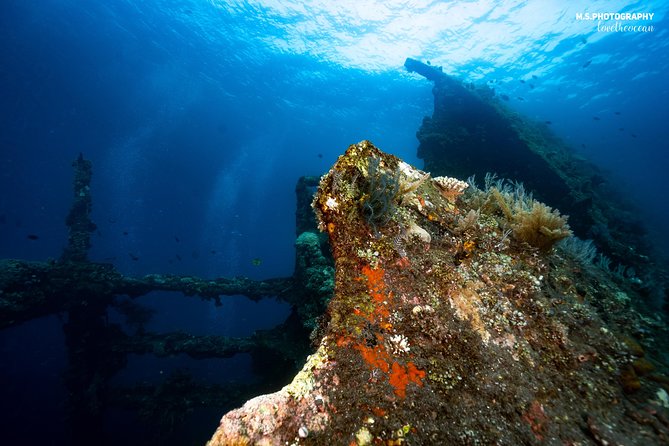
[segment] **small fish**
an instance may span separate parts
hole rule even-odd
[[[519,96],[520,97],[517,97],[518,100],[522,101],[526,100],[524,98]]]
[[[324,158],[323,157],[323,154],[322,153],[318,153],[317,157],[320,159]]]
[[[534,85],[530,83],[529,85],[531,89],[534,89],[536,87]]]
[[[620,115],[622,114],[618,111],[615,111],[614,114],[616,115]]]
[[[593,120],[598,121],[600,121],[600,118],[596,116],[593,116]]]
[[[504,101],[509,101],[509,99],[510,99],[508,95],[504,94],[500,95],[501,99],[506,100]]]
[[[539,78],[535,75],[532,75],[533,80],[534,79],[538,79]]]
[[[520,79],[520,82],[524,84],[526,81],[522,79]]]
[[[180,242],[180,240],[178,236],[174,236],[175,241],[178,243]]]
[[[210,253],[213,255],[217,253],[217,251],[212,249],[211,251],[210,249]]]
[[[139,259],[139,257],[131,253],[128,253],[129,257],[134,261],[138,261]]]
[[[548,120],[544,121],[546,123],[544,124],[551,125],[552,123],[552,121]]]
[[[175,256],[178,261],[181,261],[182,259],[180,255],[178,254],[175,255]]]
[[[262,259],[258,258],[253,258],[251,262],[253,266],[260,266],[262,263]]]
[[[585,144],[581,144],[582,149],[583,148],[586,148],[586,145]]]
[[[637,135],[633,133],[630,135],[634,138],[637,138]]]
[[[129,234],[128,231],[123,231],[123,235],[126,236]]]
[[[28,234],[27,237],[27,239],[34,241],[39,239],[39,236],[35,234]]]
[[[590,60],[588,61],[584,64],[583,64],[582,68],[586,68],[590,65],[592,61]]]

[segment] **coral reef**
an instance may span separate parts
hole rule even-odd
[[[464,178],[474,175],[481,177],[491,171],[504,178],[511,178],[521,182],[547,205],[557,208],[571,217],[571,228],[578,237],[592,240],[599,250],[618,264],[624,264],[666,283],[667,271],[657,266],[664,263],[654,249],[637,209],[626,190],[577,153],[553,133],[547,125],[533,121],[510,109],[494,90],[487,86],[477,86],[461,82],[436,67],[408,58],[404,64],[408,71],[415,72],[433,82],[434,108],[432,116],[425,117],[417,134],[419,142],[418,155],[424,162],[425,169],[436,175],[451,175]],[[540,238],[536,242],[543,245],[544,239]]]
[[[514,197],[530,207],[517,209],[508,198],[496,199],[492,187],[451,197],[442,195],[443,187],[427,175],[364,141],[350,147],[322,179],[313,203],[320,229],[328,234],[335,262],[335,295],[329,302],[316,343],[317,349],[290,384],[274,394],[258,396],[223,417],[208,446],[244,444],[281,445],[354,445],[447,444],[451,445],[588,444],[660,445],[669,443],[669,424],[666,327],[660,317],[642,314],[634,306],[634,289],[622,288],[598,267],[587,267],[553,246],[554,239],[524,243],[546,231],[568,232],[563,219],[547,208],[539,208],[542,215],[528,236],[512,233],[523,209],[530,213],[540,205],[517,191]],[[370,172],[400,185],[385,190],[395,210],[380,223],[369,223],[370,215],[360,203],[369,199],[368,178]]]

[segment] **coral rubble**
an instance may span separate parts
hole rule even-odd
[[[317,339],[317,349],[291,383],[276,393],[260,396],[224,415],[208,446],[252,444],[260,445],[483,444],[509,445],[528,444],[668,444],[669,419],[665,357],[658,353],[659,324],[632,308],[627,290],[621,290],[595,267],[584,267],[562,252],[560,245],[528,242],[528,234],[513,234],[513,210],[507,216],[488,191],[460,186],[457,194],[444,194],[444,185],[365,141],[350,147],[321,181],[313,203],[320,229],[328,234],[335,261],[335,290]],[[366,204],[371,198],[370,182],[388,186],[372,198],[373,215]],[[563,218],[543,209],[558,221],[552,230],[567,231]]]

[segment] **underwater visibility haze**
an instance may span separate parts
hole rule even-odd
[[[364,140],[422,170],[417,131],[435,109],[432,81],[403,67],[407,58],[418,60],[475,89],[484,88],[504,108],[543,125],[574,151],[575,158],[589,161],[601,170],[601,181],[615,184],[620,200],[634,207],[660,270],[669,251],[667,181],[669,169],[669,2],[513,0],[485,1],[394,0],[390,1],[164,0],[94,2],[79,0],[1,1],[0,12],[0,258],[57,263],[68,243],[68,218],[72,204],[73,162],[81,155],[93,164],[90,188],[80,192],[92,197],[89,261],[110,264],[127,277],[155,275],[209,278],[245,277],[253,281],[292,276],[296,265],[296,185],[300,176],[323,176],[350,145]],[[68,429],[72,349],[64,324],[72,317],[61,312],[17,324],[6,323],[0,332],[1,426],[9,444],[68,444],[74,440]],[[146,312],[130,323],[121,303],[105,314],[104,324],[120,324],[127,332],[183,332],[198,336],[247,337],[280,324],[291,314],[291,304],[281,299],[249,300],[243,292],[222,299],[222,305],[179,294],[180,287],[164,287],[141,298]],[[186,373],[210,383],[251,382],[258,366],[248,352],[196,361],[184,353],[146,358],[138,348],[122,360],[111,382],[122,385],[176,381]],[[185,420],[158,420],[173,427],[173,444],[204,444],[216,428],[221,414],[237,405],[223,409],[178,408]],[[121,405],[106,413],[102,430],[109,433],[109,444],[157,441],[136,418],[137,406]],[[666,290],[657,286],[650,307],[662,314]],[[145,421],[154,422],[160,401]],[[628,277],[647,281],[637,270]],[[521,172],[527,162],[513,159]],[[33,432],[40,425],[40,442]]]

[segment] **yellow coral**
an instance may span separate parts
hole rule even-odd
[[[493,200],[509,222],[515,239],[535,247],[547,252],[557,241],[573,235],[567,223],[567,217],[561,215],[559,211],[533,199],[530,195],[526,194],[522,185],[515,185],[515,190],[503,192],[495,187],[490,188],[489,193]]]
[[[564,216],[560,215],[559,211],[555,210],[539,202],[534,201],[530,210],[523,210],[514,214],[513,219],[514,223],[512,225],[514,236],[518,241],[525,242],[544,251],[549,250],[555,242],[572,235],[571,231]]]

